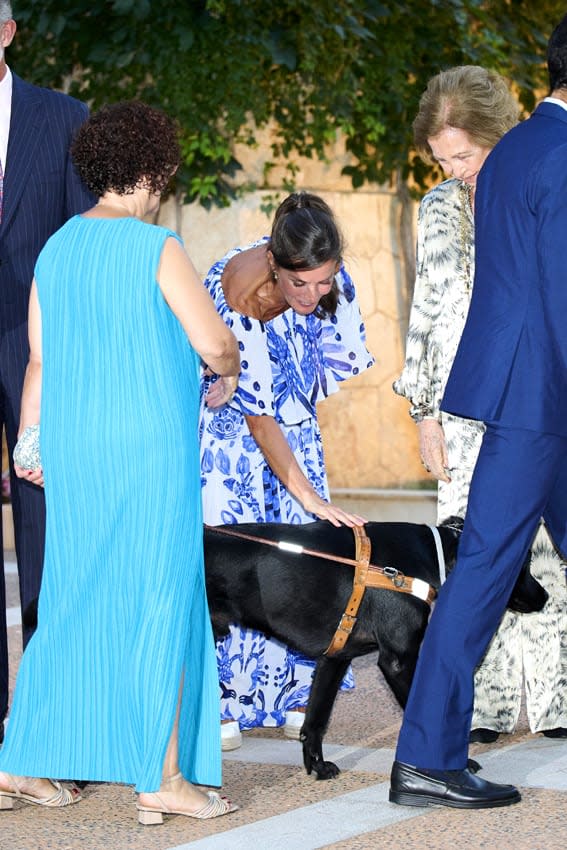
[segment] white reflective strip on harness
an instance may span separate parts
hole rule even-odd
[[[439,566],[440,584],[443,585],[446,579],[446,565],[444,553],[440,536],[437,526],[429,526],[434,538],[435,542]]]
[[[423,601],[427,601],[430,590],[430,585],[424,581],[420,579],[414,578],[412,581],[412,594],[418,598],[422,599]]]
[[[278,542],[277,546],[279,549],[297,554],[303,553],[304,547],[299,545],[285,542]]]

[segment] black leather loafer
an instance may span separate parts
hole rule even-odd
[[[419,769],[400,762],[395,761],[392,768],[389,801],[400,805],[417,806],[440,805],[465,809],[485,808],[506,806],[519,802],[521,798],[519,791],[513,786],[489,782],[471,773],[469,769],[444,771]]]
[[[542,734],[546,737],[554,739],[562,739],[567,738],[567,728],[563,727],[558,727],[556,728],[542,731]]]

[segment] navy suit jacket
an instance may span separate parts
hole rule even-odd
[[[4,196],[0,236],[0,329],[5,332],[27,321],[29,293],[36,260],[47,239],[73,215],[90,207],[95,202],[76,175],[70,157],[69,148],[74,133],[87,117],[89,111],[83,103],[60,93],[28,84],[13,73],[12,106],[4,182]]]
[[[475,208],[475,238],[476,268],[473,293],[468,317],[448,381],[442,405],[446,412],[499,425],[567,436],[567,111],[557,104],[541,103],[531,117],[507,133],[487,158],[478,179]]]

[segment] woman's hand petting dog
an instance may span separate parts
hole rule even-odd
[[[322,520],[327,520],[337,527],[344,525],[349,527],[366,525],[367,519],[346,511],[322,499],[313,489],[312,493],[303,498],[302,503],[305,510]]]

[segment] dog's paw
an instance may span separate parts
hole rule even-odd
[[[306,770],[308,774],[315,773],[317,780],[327,780],[336,778],[341,772],[337,765],[335,763],[328,761],[323,761],[318,759],[316,760],[312,760],[310,764],[305,763]]]
[[[324,762],[314,767],[317,780],[327,780],[336,778],[341,772],[337,765],[331,762]]]
[[[315,774],[317,780],[325,780],[332,779],[338,776],[341,772],[337,765],[329,761],[324,761],[321,755],[307,751],[304,746],[303,760],[306,771],[308,775]]]

